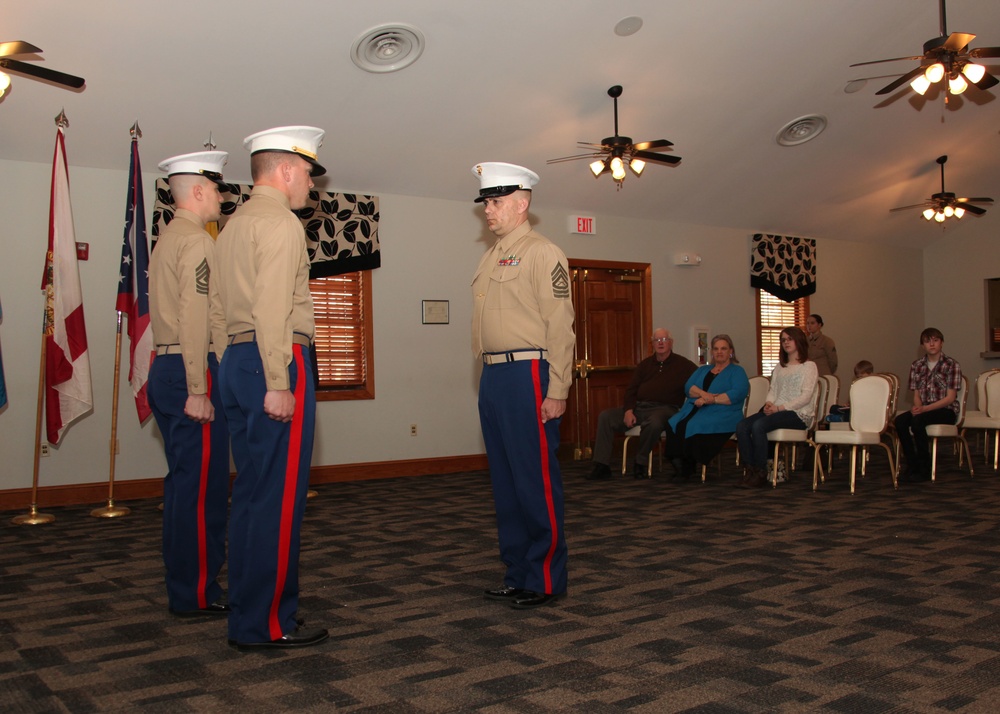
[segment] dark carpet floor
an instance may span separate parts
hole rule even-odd
[[[159,550],[161,525],[156,501],[131,501],[132,514],[116,520],[91,519],[88,507],[46,509],[58,519],[46,526],[12,526],[8,512],[0,529],[0,705],[4,712],[267,712],[271,711],[432,712],[1000,712],[1000,479],[976,452],[976,479],[946,454],[937,482],[892,488],[882,454],[873,454],[869,474],[850,496],[843,461],[816,494],[804,472],[775,489],[736,490],[732,451],[727,451],[722,479],[711,469],[708,485],[670,483],[671,467],[652,480],[585,481],[590,464],[565,464],[567,535],[570,551],[570,593],[554,607],[520,612],[482,598],[482,589],[501,583],[488,475],[477,473],[321,485],[308,507],[303,531],[301,616],[332,633],[325,645],[288,652],[240,653],[227,646],[224,621],[176,619],[167,613]]]

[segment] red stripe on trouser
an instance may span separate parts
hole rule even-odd
[[[306,378],[301,345],[295,345],[296,349],[293,353],[292,365],[296,371],[295,389],[293,394],[295,399],[294,410],[290,428],[283,497],[280,516],[276,582],[269,615],[269,629],[272,640],[279,639],[285,634],[282,630],[278,615],[280,602],[287,576],[289,561],[289,554],[301,449],[306,387]]]
[[[556,520],[550,475],[549,452],[544,424],[541,419],[541,407],[543,400],[543,396],[541,392],[540,367],[540,360],[532,360],[532,379],[535,396],[537,420],[539,432],[540,452],[541,461],[540,465],[544,487],[547,510],[552,538],[544,563],[543,569],[545,592],[552,594],[552,585],[551,562],[558,544],[559,528]]]
[[[197,515],[198,550],[198,582],[197,595],[199,608],[206,608],[208,604],[206,596],[207,576],[207,550],[206,499],[211,451],[211,421],[202,425],[202,449],[200,469]],[[211,373],[206,370],[206,395],[210,396],[212,387]]]

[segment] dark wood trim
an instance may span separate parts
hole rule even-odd
[[[488,468],[485,454],[467,455],[435,458],[322,466],[312,467],[310,474],[310,485],[329,483],[454,473],[484,470]],[[42,487],[38,489],[38,506],[40,510],[49,507],[91,504],[102,504],[107,502],[108,486],[107,482]],[[163,480],[158,478],[115,482],[115,502],[121,501],[163,497]],[[0,511],[29,509],[31,504],[31,488],[0,490]]]

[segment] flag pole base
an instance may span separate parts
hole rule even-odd
[[[95,509],[90,512],[90,516],[97,518],[115,518],[124,516],[130,513],[130,508],[123,506],[116,506],[113,499],[109,499],[107,506]]]
[[[36,504],[32,504],[29,513],[15,517],[10,521],[16,525],[38,525],[50,523],[55,521],[55,517],[51,514],[43,513],[38,512]]]

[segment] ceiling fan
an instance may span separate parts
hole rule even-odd
[[[979,215],[984,214],[987,210],[971,204],[980,203],[992,204],[994,199],[985,197],[967,198],[957,198],[955,194],[945,191],[944,178],[944,165],[947,160],[947,155],[936,158],[936,162],[940,165],[941,179],[941,190],[922,203],[890,209],[891,212],[921,208],[925,209],[922,213],[923,217],[929,221],[933,219],[940,223],[947,218],[953,217],[961,219],[966,211]]]
[[[972,59],[1000,57],[1000,47],[983,47],[970,50],[968,46],[976,34],[958,32],[948,33],[946,27],[946,9],[945,0],[939,0],[940,16],[940,35],[925,42],[922,55],[865,62],[849,65],[853,67],[904,60],[920,60],[920,66],[901,76],[877,92],[876,96],[887,94],[909,82],[912,89],[921,95],[925,94],[931,85],[944,79],[948,79],[948,89],[951,94],[962,94],[970,84],[984,91],[1000,83],[998,79],[986,71],[982,65],[974,63]]]
[[[681,157],[654,153],[674,145],[669,141],[664,139],[641,142],[633,144],[631,137],[618,135],[618,99],[624,89],[619,85],[610,87],[607,93],[614,99],[614,136],[605,138],[600,143],[578,142],[580,147],[590,149],[589,153],[551,159],[546,162],[550,164],[587,158],[594,159],[589,166],[595,177],[610,172],[619,190],[626,175],[625,169],[627,165],[638,177],[644,168],[647,161],[668,164],[675,164],[681,161]]]
[[[9,42],[0,42],[0,69],[21,74],[77,89],[83,86],[86,81],[82,78],[11,58],[17,55],[40,54],[43,50],[31,44],[23,41],[11,41]],[[4,85],[0,91],[1,96],[6,89]],[[10,78],[6,78],[7,86]],[[4,75],[0,80],[5,79]]]

